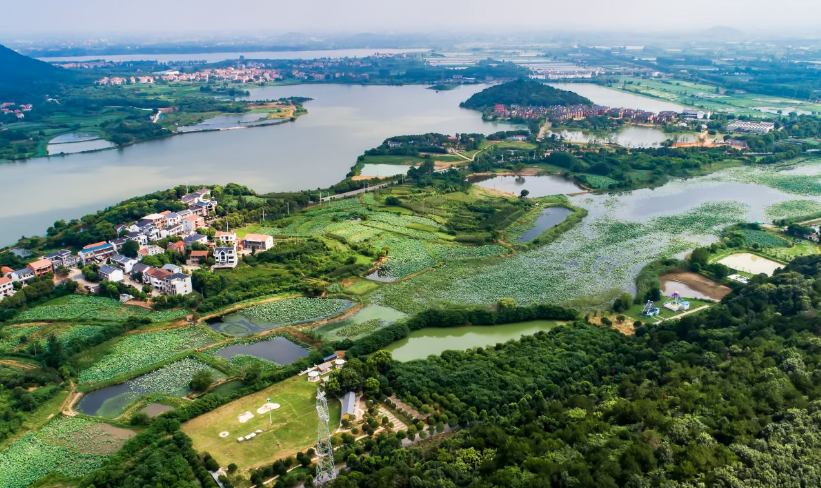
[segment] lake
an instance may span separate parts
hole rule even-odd
[[[540,197],[559,194],[571,194],[579,192],[583,190],[574,182],[557,175],[543,175],[541,176],[495,176],[478,178],[471,180],[476,184],[483,187],[497,190],[514,194],[518,196],[522,190],[529,190],[529,197]]]
[[[574,212],[566,207],[550,207],[543,210],[541,214],[537,218],[532,227],[516,239],[516,242],[527,242],[534,239],[546,231],[558,225]]]
[[[367,57],[378,53],[383,54],[396,54],[416,52],[429,52],[427,49],[386,49],[354,49],[320,50],[273,51],[219,52],[213,52],[181,54],[102,54],[86,56],[80,56],[46,57],[37,59],[48,62],[69,61],[82,62],[86,61],[101,60],[120,62],[153,60],[163,63],[178,61],[204,61],[208,64],[238,58],[243,55],[246,59],[309,59],[355,57]]]
[[[427,328],[411,332],[407,337],[391,344],[383,349],[392,353],[394,359],[402,362],[425,358],[430,355],[437,355],[447,350],[464,350],[476,347],[485,347],[515,339],[541,331],[550,330],[559,324],[554,321],[539,320],[533,321],[487,326],[470,326],[443,328]]]
[[[283,337],[275,337],[269,340],[257,342],[250,344],[235,344],[220,349],[214,355],[229,360],[236,356],[243,355],[251,356],[273,362],[280,365],[286,365],[308,355],[309,351],[301,346]]]
[[[275,99],[291,96],[303,96],[315,99],[306,103],[309,113],[296,121],[271,127],[192,133],[142,143],[121,149],[0,164],[0,179],[4,184],[4,197],[18,204],[0,206],[0,246],[11,244],[24,235],[42,235],[55,220],[76,218],[129,198],[182,184],[224,184],[230,182],[246,185],[260,192],[308,189],[328,186],[343,179],[363,151],[381,144],[385,138],[396,135],[435,132],[451,134],[458,132],[493,133],[513,126],[482,121],[479,112],[460,108],[459,104],[486,85],[463,86],[438,93],[423,86],[297,85],[252,89],[250,99]],[[30,190],[36,184],[36,197]]]

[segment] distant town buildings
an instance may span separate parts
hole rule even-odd
[[[731,132],[759,134],[765,134],[773,130],[775,124],[772,122],[762,122],[740,121],[736,121],[727,125],[727,131]]]

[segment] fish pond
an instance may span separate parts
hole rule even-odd
[[[529,192],[528,197],[540,197],[559,194],[571,194],[583,191],[577,184],[558,175],[543,175],[541,176],[498,176],[482,177],[470,180],[476,184],[483,187],[519,195],[523,189]]]
[[[114,147],[114,144],[101,138],[96,134],[77,132],[72,132],[57,136],[50,140],[47,146],[47,154],[50,156],[64,154],[72,154],[90,151],[95,151]]]
[[[341,314],[355,304],[349,300],[330,299],[296,298],[276,301],[252,307],[214,319],[208,321],[208,325],[211,329],[223,334],[239,337],[246,336],[266,331],[283,326],[320,320]]]
[[[247,344],[235,344],[222,348],[215,352],[215,356],[230,360],[237,356],[250,356],[269,361],[281,365],[286,365],[298,360],[308,355],[309,350],[291,341],[284,337],[274,337],[273,339]]]
[[[562,223],[573,211],[564,207],[549,207],[544,209],[534,223],[532,227],[519,236],[515,241],[521,243],[531,241],[546,231]]]
[[[117,417],[126,411],[128,407],[145,395],[157,393],[172,396],[184,396],[191,392],[189,384],[195,372],[201,370],[210,371],[214,380],[223,379],[225,375],[197,360],[187,358],[169,364],[155,371],[135,378],[126,382],[102,388],[86,394],[82,397],[76,408],[80,413],[109,418]]]
[[[494,325],[441,328],[427,328],[411,332],[407,337],[389,345],[384,349],[392,353],[394,359],[402,362],[425,358],[430,355],[437,355],[447,350],[464,350],[476,347],[485,347],[517,339],[525,335],[531,335],[541,331],[547,331],[560,324],[554,321],[537,320],[533,321]]]
[[[328,323],[314,329],[315,332],[321,334],[323,340],[333,340],[356,339],[367,335],[380,328],[395,322],[408,316],[404,313],[388,307],[377,305],[371,305],[359,311],[351,317],[339,321]]]

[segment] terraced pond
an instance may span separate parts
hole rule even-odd
[[[543,210],[531,228],[517,238],[516,241],[521,243],[531,241],[546,231],[562,223],[573,211],[564,207],[550,207]]]
[[[447,350],[463,350],[478,347],[484,347],[544,331],[549,330],[559,325],[556,321],[537,320],[532,321],[486,326],[471,326],[444,328],[427,328],[411,332],[408,337],[390,344],[385,350],[391,352],[394,359],[402,362],[425,358],[430,355],[437,355]]]

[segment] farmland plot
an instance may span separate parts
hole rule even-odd
[[[51,321],[94,320],[107,321],[123,321],[131,317],[147,317],[156,322],[160,322],[182,318],[188,313],[184,310],[174,310],[155,312],[140,308],[125,306],[118,301],[109,298],[79,295],[74,294],[58,298],[37,307],[23,311],[14,320],[18,322]]]

